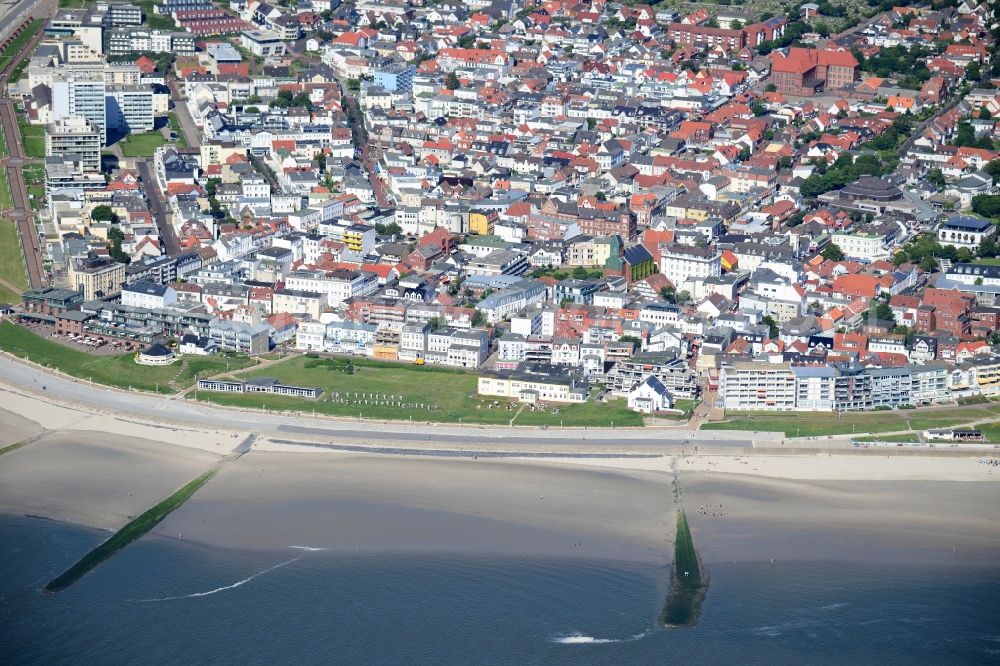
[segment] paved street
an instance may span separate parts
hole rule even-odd
[[[184,136],[188,146],[193,148],[200,147],[200,131],[194,122],[186,103],[188,99],[183,96],[181,87],[176,80],[169,80],[168,85],[171,92],[171,98],[174,103],[173,111],[179,122]]]
[[[180,244],[172,224],[165,204],[165,200],[158,186],[150,162],[140,159],[137,164],[143,190],[149,203],[150,210],[157,225],[165,253],[169,255],[177,254],[180,250]]]

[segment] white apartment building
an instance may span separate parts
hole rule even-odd
[[[100,128],[81,117],[68,117],[57,120],[46,127],[45,146],[46,157],[61,157],[79,159],[85,171],[99,172],[101,167],[101,154],[102,138]]]
[[[146,281],[139,281],[121,288],[121,305],[151,309],[160,309],[174,304],[177,300],[176,290],[169,286]]]
[[[54,77],[52,87],[52,116],[55,121],[72,117],[81,117],[98,127],[102,145],[107,142],[106,128],[107,124],[106,101],[106,86],[103,73],[89,72],[71,72],[58,78]]]
[[[721,275],[721,254],[715,247],[700,247],[672,244],[662,249],[660,263],[660,272],[666,277],[680,290],[682,285],[690,279],[705,278]]]
[[[153,91],[149,87],[136,85],[122,85],[107,88],[106,103],[107,125],[109,129],[116,129],[126,134],[136,132],[145,132],[154,130],[154,116]]]
[[[377,325],[342,321],[324,323],[317,321],[302,321],[299,326],[296,336],[296,348],[300,350],[371,356],[374,350]]]
[[[875,261],[888,258],[889,252],[886,246],[886,237],[882,234],[863,232],[854,233],[845,231],[839,231],[833,234],[831,241],[839,247],[848,258],[870,261]]]
[[[796,410],[796,377],[789,363],[769,364],[747,362],[721,367],[719,378],[719,394],[722,399],[724,408],[728,410]]]
[[[241,45],[255,55],[260,57],[281,56],[285,55],[286,51],[286,45],[273,31],[249,30],[241,32],[240,39]]]
[[[286,279],[286,289],[300,291],[325,293],[329,307],[339,307],[347,298],[366,296],[378,290],[377,274],[359,271],[339,270],[329,272],[301,270],[290,273]]]

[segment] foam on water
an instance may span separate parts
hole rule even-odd
[[[261,576],[268,573],[293,563],[303,558],[307,552],[323,551],[325,548],[302,546],[289,546],[289,548],[304,551],[300,555],[294,558],[281,562],[256,573],[246,578],[229,585],[219,587],[211,590],[183,595],[156,598],[133,600],[129,601],[150,602],[160,602],[208,596],[240,587]]]
[[[597,638],[581,634],[577,632],[560,636],[554,637],[553,642],[560,644],[600,644],[623,643],[635,641],[639,640],[650,634],[652,630],[645,631],[627,638],[616,639],[612,638]]]

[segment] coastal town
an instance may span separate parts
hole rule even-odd
[[[192,399],[306,411],[321,403],[334,414],[435,420],[445,401],[474,405],[449,420],[490,423],[585,424],[573,415],[619,414],[619,425],[706,418],[723,427],[750,413],[890,411],[984,403],[1000,395],[1000,102],[995,3],[939,0],[932,3],[711,5],[515,0],[355,0],[62,2],[35,7],[0,29],[5,87],[2,248],[0,349],[45,364],[34,339],[97,358],[123,358]],[[1000,427],[927,431],[924,438],[996,440]],[[988,426],[997,414],[987,408],[974,415]],[[327,385],[309,378],[323,374],[343,378]]]

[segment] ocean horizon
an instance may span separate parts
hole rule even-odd
[[[327,663],[436,664],[780,663],[785,662],[842,663],[854,660],[917,663],[995,663],[1000,656],[1000,569],[819,562],[711,564],[711,585],[697,627],[666,630],[655,625],[667,591],[668,568],[621,562],[460,555],[336,554],[293,543],[286,550],[250,551],[212,548],[151,535],[131,545],[68,589],[49,596],[39,588],[107,536],[106,532],[23,516],[0,516],[0,657],[5,664],[94,663]]]

